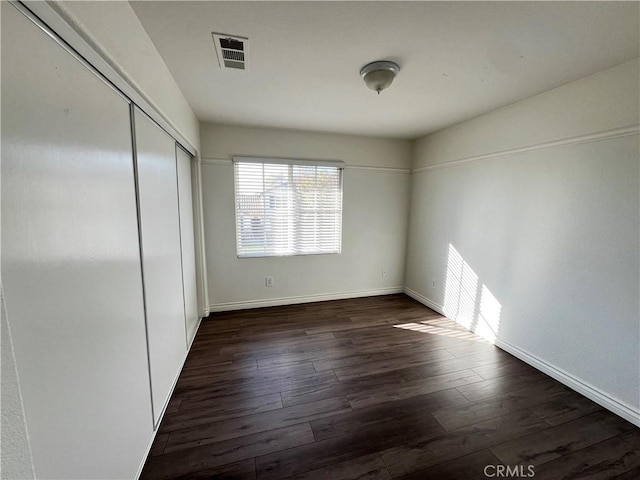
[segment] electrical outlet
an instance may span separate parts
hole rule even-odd
[[[266,276],[265,279],[265,286],[268,287],[273,287],[273,276]]]
[[[436,279],[432,279],[432,288],[436,288],[437,287],[437,283]]]

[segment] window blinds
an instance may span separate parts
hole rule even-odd
[[[342,162],[322,162],[304,163],[300,161],[284,160],[279,163],[274,159],[260,159],[240,157],[234,159],[237,254],[241,257],[281,256],[340,253],[341,247],[342,200]]]

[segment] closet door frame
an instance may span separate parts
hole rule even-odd
[[[162,114],[158,113],[150,102],[132,86],[123,74],[102,54],[96,50],[90,37],[78,30],[55,9],[50,3],[37,0],[7,0],[41,28],[50,37],[65,48],[80,61],[120,94],[143,111],[161,128],[174,138],[181,148],[187,151],[193,158],[194,169],[192,178],[194,194],[194,223],[196,239],[196,261],[199,314],[200,320],[209,315],[210,311],[204,233],[204,219],[203,215],[201,175],[201,161],[198,151]]]
[[[132,128],[135,151],[135,167],[141,261],[143,276],[148,352],[153,407],[154,429],[159,424],[187,354],[181,234],[177,166],[175,140],[156,124],[151,118],[134,105],[132,117]]]
[[[194,339],[198,328],[200,316],[198,305],[198,300],[196,252],[196,233],[195,228],[196,222],[193,195],[194,188],[193,175],[194,158],[176,143],[175,149],[180,227],[180,237],[182,260],[183,290],[186,346],[189,348]]]
[[[203,317],[209,315],[207,279],[205,263],[207,259],[204,250],[202,199],[202,190],[199,178],[200,158],[196,149],[164,116],[157,112],[150,102],[131,85],[128,80],[105,59],[104,55],[98,52],[85,34],[75,28],[53,7],[49,3],[35,0],[8,0],[8,2],[19,11],[59,45],[121,97],[130,105],[130,121],[133,122],[133,112],[137,109],[175,141],[176,147],[181,149],[191,156],[193,201],[196,268],[196,286],[198,294],[198,323],[195,329],[196,332]],[[134,168],[136,163],[135,132],[131,124],[132,134]],[[154,420],[157,416],[152,413],[152,426],[155,431],[159,422]],[[149,383],[151,383],[151,366],[148,359]],[[136,204],[138,218],[140,217],[139,204]],[[141,245],[140,229],[138,230],[138,240]],[[145,300],[145,323],[147,305]],[[150,352],[147,343],[147,358]],[[187,353],[191,343],[187,342]],[[153,387],[149,385],[150,396]],[[144,289],[144,271],[142,270],[143,282]]]
[[[2,4],[7,50],[6,104],[9,114],[3,129],[3,183],[10,188],[3,189],[3,228],[3,262],[7,323],[12,332],[16,369],[24,407],[21,413],[29,430],[34,472],[49,477],[128,477],[136,468],[153,431],[139,251],[139,242],[130,119],[131,101],[26,8],[18,3]],[[97,454],[96,445],[107,445],[113,457]],[[51,311],[39,313],[39,304]]]

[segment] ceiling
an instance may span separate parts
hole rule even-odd
[[[131,1],[135,11],[199,120],[235,125],[262,126],[400,138],[414,138],[589,75],[639,56],[639,2],[304,2],[239,2]],[[218,65],[211,32],[249,37],[249,71],[222,70]],[[401,71],[391,87],[379,95],[366,88],[358,72],[365,63],[384,59],[400,63]]]

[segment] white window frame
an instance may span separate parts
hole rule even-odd
[[[263,157],[233,156],[234,176],[234,200],[236,243],[236,254],[238,259],[276,257],[282,257],[316,255],[333,255],[341,253],[342,241],[343,188],[343,172],[345,165],[343,161],[327,160],[306,160]],[[292,166],[321,167],[331,167],[339,170],[339,197],[337,246],[337,250],[328,252],[323,251],[275,253],[269,252],[266,243],[263,250],[255,253],[248,253],[245,251],[241,251],[240,220],[238,202],[238,185],[239,185],[237,164],[248,164],[246,163],[260,164],[264,165],[268,164]]]

